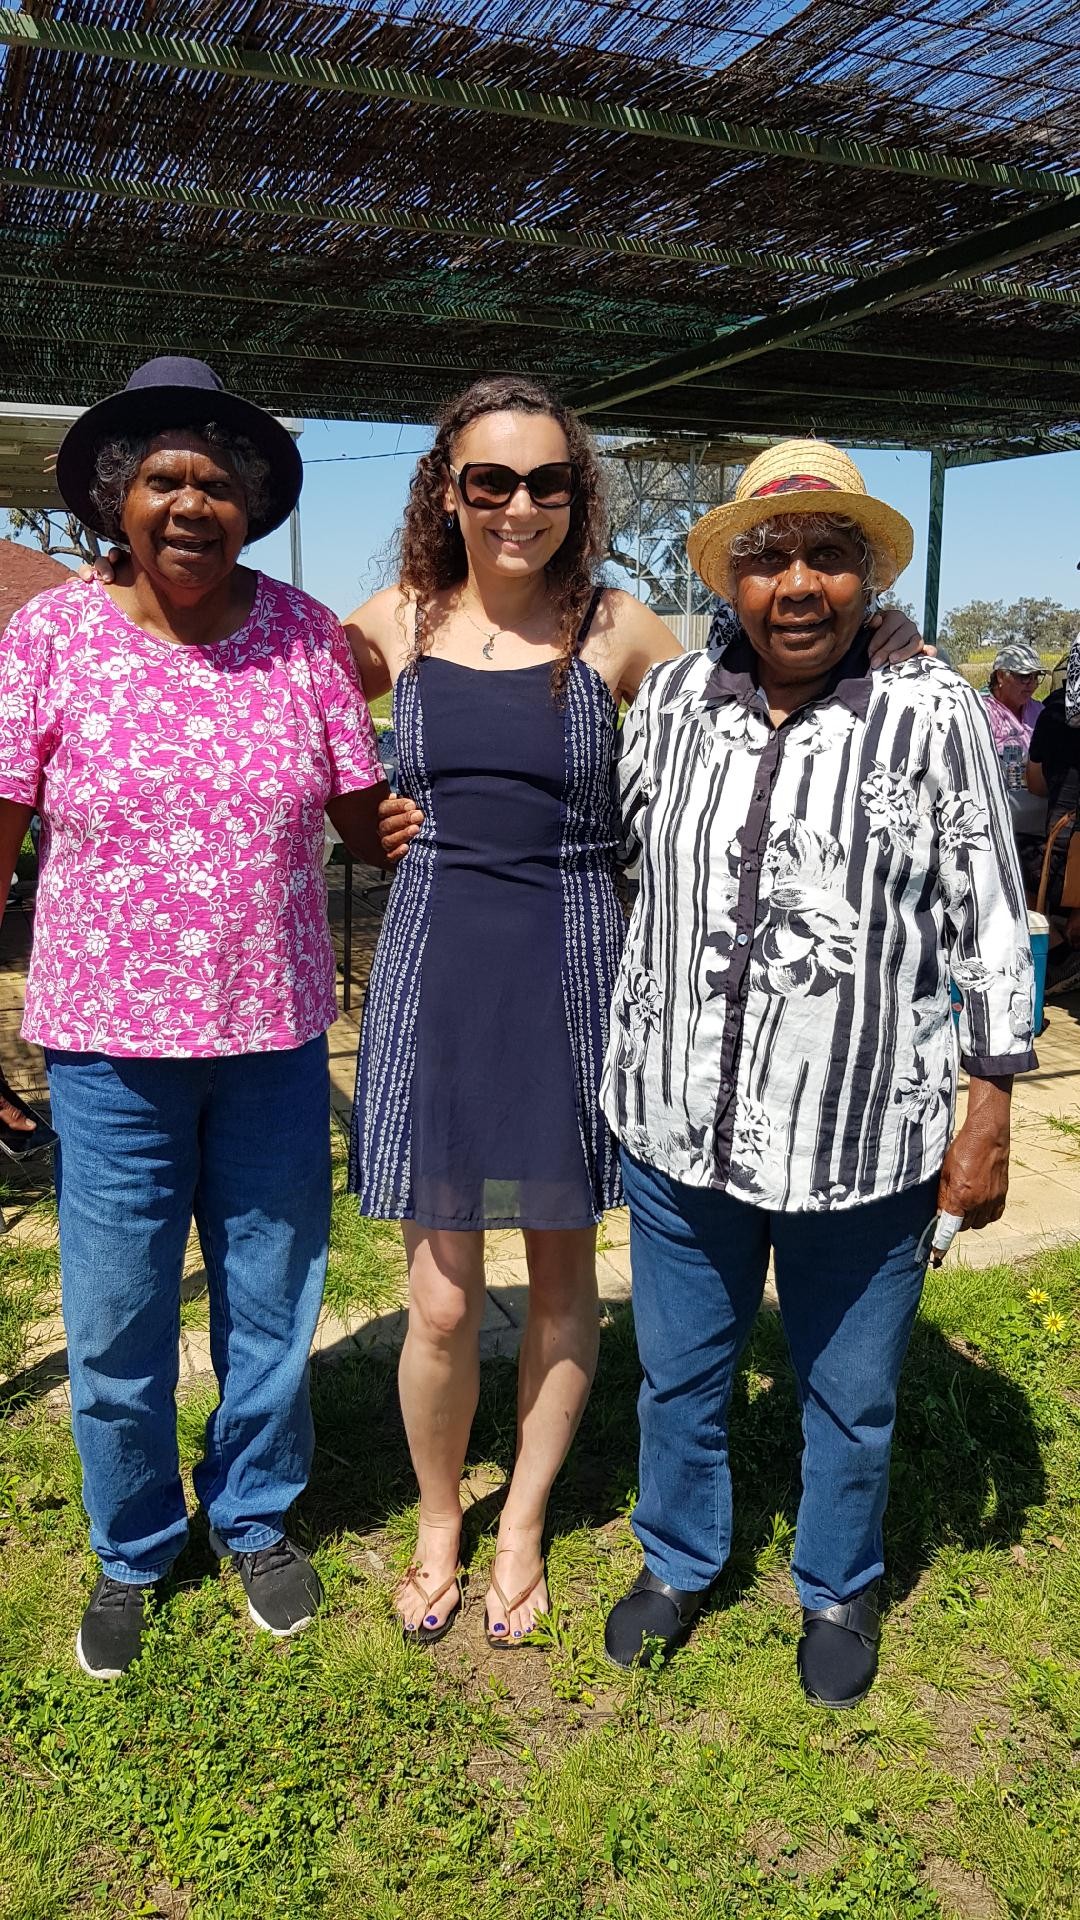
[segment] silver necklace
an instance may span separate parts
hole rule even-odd
[[[482,649],[483,657],[489,661],[493,658],[495,640],[508,630],[499,628],[491,629],[486,629],[474,620],[463,604],[461,609],[469,623],[478,632],[486,635],[485,644]]]

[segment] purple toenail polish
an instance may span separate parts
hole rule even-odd
[[[522,1637],[521,1630],[514,1630],[514,1634],[513,1637],[518,1638]]]
[[[492,1630],[497,1634],[504,1634],[507,1630],[505,1623],[495,1623]]]
[[[438,1617],[432,1614],[425,1617],[425,1621],[424,1624],[429,1627],[433,1627],[438,1625]]]

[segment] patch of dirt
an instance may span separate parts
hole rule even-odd
[[[800,1847],[792,1848],[792,1836],[779,1823],[765,1821],[749,1827],[740,1844],[765,1868],[777,1868],[785,1879],[801,1880],[825,1873],[838,1863],[840,1852],[825,1840],[808,1842]]]
[[[1009,1711],[996,1696],[980,1691],[961,1701],[927,1686],[919,1691],[918,1704],[934,1728],[936,1741],[925,1756],[930,1764],[965,1782],[971,1782],[986,1762],[985,1747],[976,1735],[976,1727],[1000,1742],[1009,1734],[1011,1723]],[[1002,1780],[1007,1781],[1015,1770],[999,1757],[997,1763]]]
[[[682,1713],[679,1724],[687,1731],[697,1736],[703,1744],[725,1749],[737,1745],[739,1732],[735,1722],[724,1712],[714,1709],[700,1709]]]
[[[1000,1920],[1005,1911],[985,1878],[978,1872],[966,1870],[953,1861],[937,1855],[928,1855],[923,1864],[923,1871],[929,1886],[942,1902],[949,1920]]]

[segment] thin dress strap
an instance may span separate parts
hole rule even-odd
[[[594,618],[605,588],[603,583],[594,589],[589,604],[574,641],[573,657],[578,657],[587,639]]]

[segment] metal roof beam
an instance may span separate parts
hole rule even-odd
[[[688,242],[654,242],[633,234],[605,232],[599,229],[563,229],[546,225],[491,222],[347,202],[329,202],[311,197],[283,197],[261,192],[220,192],[209,188],[98,173],[4,167],[0,169],[0,184],[16,188],[109,197],[140,203],[304,221],[350,229],[377,230],[502,242],[530,248],[553,248],[593,255],[618,255],[695,265],[852,279],[867,271],[854,259],[741,248],[702,246]]]
[[[696,325],[652,308],[647,319],[615,312],[593,303],[579,307],[494,305],[484,300],[444,299],[436,295],[412,300],[370,290],[350,295],[328,293],[319,288],[293,288],[289,291],[256,281],[196,283],[171,275],[140,272],[139,281],[117,279],[73,261],[56,270],[42,269],[36,262],[11,264],[11,253],[0,254],[0,282],[13,281],[24,287],[36,283],[138,296],[161,293],[176,297],[292,308],[307,315],[324,312],[358,314],[389,318],[414,318],[458,324],[524,328],[588,335],[622,337],[714,338],[719,326],[741,324],[737,319],[720,315]]]
[[[573,403],[585,412],[603,409],[723,369],[845,323],[860,320],[952,285],[956,280],[975,271],[992,270],[1080,236],[1080,202],[1075,206],[1047,205],[885,271],[876,280],[791,307],[720,337],[712,348],[700,346],[635,369],[622,378],[597,384],[576,395]]]
[[[901,350],[856,342],[839,336],[835,338],[819,334],[804,341],[792,342],[787,350],[803,354],[828,354],[906,364],[912,363],[1060,376],[1080,375],[1080,358],[1053,359],[1031,356],[930,349],[920,344]]]
[[[1057,415],[1072,406],[1080,410],[1080,391],[1066,398],[1059,393],[1048,397],[996,393],[895,387],[867,389],[840,385],[822,385],[820,380],[782,380],[765,369],[759,377],[725,374],[698,379],[685,390],[693,395],[723,391],[734,394],[789,396],[831,400],[835,402],[932,409],[944,414],[958,412],[1035,415],[1051,410]]]
[[[135,203],[308,222],[351,230],[382,231],[496,242],[532,250],[553,249],[595,257],[623,256],[698,266],[875,283],[879,270],[853,257],[705,246],[687,242],[655,242],[634,234],[605,232],[599,229],[565,229],[542,224],[494,223],[393,208],[237,191],[230,192],[107,174],[0,166],[0,185],[28,191],[100,196]],[[1004,298],[1080,308],[1080,290],[1018,281],[991,281],[956,276],[952,289],[997,302]]]
[[[494,357],[480,362],[462,352],[442,352],[437,349],[357,348],[305,342],[254,340],[250,334],[243,341],[221,336],[208,340],[191,339],[184,333],[184,352],[209,359],[225,357],[339,366],[377,367],[474,375],[481,364],[487,372],[516,370]],[[123,337],[114,331],[77,331],[61,321],[51,327],[35,319],[29,331],[20,331],[19,338],[26,345],[58,347],[74,345],[155,355],[160,349],[161,332],[140,338]],[[578,368],[539,358],[529,368],[554,381],[569,379]]]
[[[1051,423],[1037,415],[999,418],[993,415],[960,419],[947,413],[912,415],[885,406],[846,406],[846,396],[838,394],[831,405],[790,403],[786,407],[768,396],[710,396],[706,404],[694,404],[693,394],[687,389],[687,404],[681,405],[666,393],[639,410],[632,400],[595,423],[599,430],[610,431],[618,419],[629,418],[679,422],[689,431],[708,432],[719,417],[733,430],[744,424],[749,429],[784,435],[812,430],[830,438],[838,431],[900,431],[926,446],[967,443],[1051,431]],[[1080,405],[1061,421],[1063,427],[1071,426],[1080,415]]]
[[[360,419],[418,417],[426,424],[450,388],[446,383],[425,382],[420,392],[411,381],[397,393],[375,394],[339,381],[313,388],[286,381],[253,380],[243,390],[276,412]],[[777,439],[791,432],[796,424],[789,413],[771,414],[761,407],[736,415],[727,408],[694,409],[681,405],[674,395],[643,414],[626,408],[625,419],[614,416],[603,425],[617,431],[668,424],[696,438],[728,437],[747,432]],[[947,421],[914,421],[863,416],[856,419],[840,412],[818,422],[823,431],[850,444],[905,446],[925,450],[935,444],[974,442],[992,429],[986,424],[961,428]],[[50,367],[62,360],[65,372],[70,372],[71,358],[60,341],[31,342],[0,337],[0,351],[16,371],[15,386],[31,362]],[[218,352],[218,362],[228,361],[228,349]]]
[[[341,296],[318,288],[295,288],[284,292],[277,286],[250,281],[240,284],[217,280],[212,284],[187,281],[177,276],[142,272],[138,281],[118,279],[73,261],[52,272],[35,262],[13,261],[10,252],[0,256],[0,281],[77,288],[139,298],[156,292],[179,298],[293,309],[306,317],[322,312],[369,316],[373,318],[433,320],[452,325],[508,327],[600,337],[715,338],[719,327],[739,324],[729,316],[716,315],[714,322],[693,324],[681,315],[650,305],[647,316],[619,312],[588,302],[580,307],[496,306],[485,300],[446,300],[438,296],[411,299],[369,290]],[[900,351],[823,334],[792,342],[783,350],[890,362],[1038,374],[1050,377],[1080,376],[1080,359],[934,350],[916,344]]]
[[[696,114],[664,112],[617,103],[495,86],[404,68],[372,68],[355,62],[253,49],[226,42],[106,27],[9,11],[0,13],[0,39],[10,45],[217,75],[229,78],[377,100],[392,99],[417,105],[667,141],[763,158],[777,158],[1060,198],[1080,195],[1080,175],[976,160],[944,152],[887,145],[871,140],[829,138],[788,129],[748,125]]]
[[[726,393],[736,405],[741,400],[757,404],[767,397],[826,400],[834,404],[929,409],[950,418],[961,412],[1037,417],[1052,404],[1037,397],[894,388],[887,390],[826,386],[783,380],[764,372],[760,377],[731,374],[700,380],[684,389],[689,404],[699,396]],[[211,359],[219,355],[309,364],[350,365],[468,373],[482,363],[487,371],[502,370],[497,353],[480,362],[474,355],[428,347],[415,350],[388,345],[384,347],[262,337],[249,333],[240,341],[224,335],[208,340],[184,338],[188,351]],[[46,323],[31,315],[29,328],[19,336],[26,342],[152,352],[160,342],[160,335],[136,337],[114,328],[74,328],[62,318]],[[570,380],[581,368],[566,360],[540,358],[534,370],[555,380]],[[1054,411],[1058,416],[1070,403],[1055,397]],[[1072,401],[1080,411],[1080,392]]]
[[[1062,433],[1051,436],[1038,436],[1035,441],[1027,443],[1006,443],[996,447],[945,452],[945,463],[948,469],[967,467],[1022,457],[1034,457],[1062,452],[1080,451],[1080,433]]]

